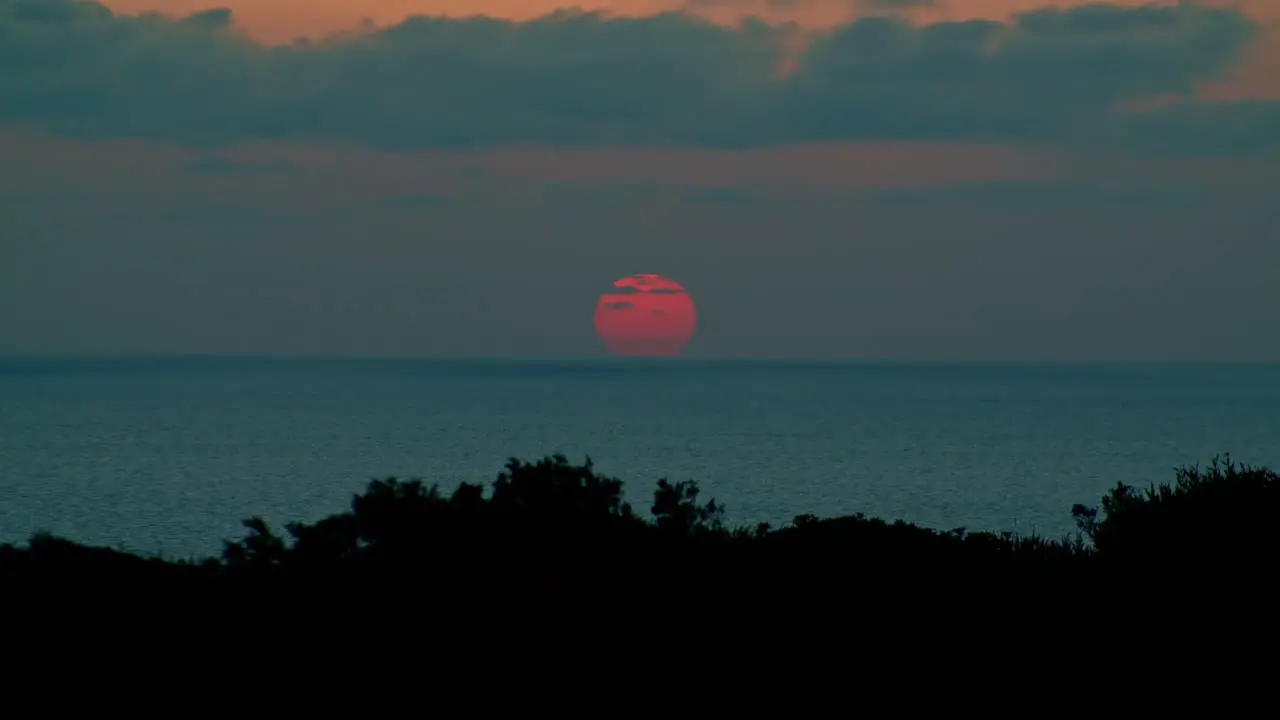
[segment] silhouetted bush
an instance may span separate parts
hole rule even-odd
[[[1071,511],[1079,527],[1091,540],[1099,555],[1108,561],[1164,571],[1173,565],[1184,570],[1227,567],[1275,560],[1280,549],[1280,536],[1272,525],[1280,515],[1280,486],[1276,473],[1268,469],[1237,465],[1227,456],[1213,458],[1208,468],[1202,471],[1198,466],[1177,468],[1174,484],[1150,485],[1145,491],[1119,482],[1101,501],[1101,515],[1098,508],[1076,504]]]
[[[331,582],[336,587],[385,588],[395,584],[401,592],[449,593],[448,597],[615,597],[755,599],[818,592],[839,595],[908,587],[939,592],[993,593],[995,588],[1051,581],[1066,593],[1133,576],[1132,569],[1266,567],[1280,557],[1280,538],[1270,524],[1280,506],[1280,484],[1274,471],[1214,461],[1207,470],[1179,468],[1174,483],[1140,491],[1121,483],[1101,499],[1101,511],[1080,504],[1071,509],[1081,533],[1056,540],[994,532],[938,531],[899,521],[891,522],[859,515],[822,519],[806,513],[781,526],[728,527],[724,507],[713,499],[700,504],[697,482],[657,480],[648,520],[637,515],[623,499],[623,481],[597,473],[588,457],[582,465],[555,454],[532,463],[511,459],[489,488],[463,482],[449,496],[419,480],[375,479],[351,501],[350,509],[310,523],[292,522],[280,536],[259,516],[244,521],[246,535],[226,542],[220,557],[179,563],[82,545],[46,534],[33,535],[26,548],[0,545],[0,579],[15,580],[54,576],[117,582],[186,579],[258,588],[262,583]]]

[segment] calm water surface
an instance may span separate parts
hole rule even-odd
[[[1205,463],[1216,453],[1230,452],[1236,460],[1280,467],[1280,366],[1166,365],[978,365],[806,364],[586,361],[174,360],[0,361],[0,541],[20,541],[42,528],[77,540],[175,556],[216,554],[223,539],[242,535],[239,520],[258,513],[273,523],[313,519],[344,510],[371,477],[421,477],[451,488],[463,480],[490,482],[510,455],[530,460],[558,451],[577,461],[589,454],[601,470],[626,480],[628,497],[644,513],[657,478],[698,479],[706,496],[726,502],[732,523],[783,522],[802,512],[829,516],[857,512],[944,528],[1011,530],[1059,535],[1073,530],[1069,510],[1074,502],[1092,503],[1118,480],[1144,484],[1172,480],[1175,465]]]

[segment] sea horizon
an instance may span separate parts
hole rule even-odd
[[[657,478],[698,480],[704,497],[726,504],[729,522],[782,524],[802,513],[830,516],[858,513],[943,529],[954,527],[1060,535],[1074,531],[1070,506],[1093,503],[1118,481],[1140,485],[1172,481],[1174,468],[1229,454],[1240,463],[1280,465],[1273,429],[1280,426],[1280,365],[1190,362],[934,362],[577,358],[417,358],[152,355],[108,358],[83,356],[50,360],[0,358],[0,454],[7,462],[0,483],[0,542],[15,542],[42,528],[82,541],[191,554],[216,553],[220,539],[237,535],[241,519],[260,514],[276,525],[339,513],[372,478],[417,477],[443,486],[491,481],[510,457],[533,460],[553,454],[592,459],[600,471],[624,480],[628,500],[644,513]]]
[[[15,364],[47,362],[60,363],[91,362],[315,362],[346,361],[380,363],[487,364],[550,364],[681,365],[685,366],[716,365],[799,367],[921,366],[927,367],[1006,366],[1068,367],[1083,366],[1218,366],[1279,367],[1280,359],[1262,359],[1106,357],[1072,358],[1028,356],[947,356],[939,357],[917,356],[734,356],[730,355],[630,356],[579,354],[484,355],[480,354],[402,354],[286,353],[200,353],[151,352],[147,353],[0,353],[0,364]]]

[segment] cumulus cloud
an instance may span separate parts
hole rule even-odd
[[[1191,91],[1197,83],[1222,78],[1254,31],[1249,21],[1234,11],[1189,5],[1135,8],[1103,5],[1026,13],[1009,22],[949,22],[917,27],[889,18],[864,18],[817,38],[799,60],[798,70],[780,78],[777,71],[787,56],[786,29],[748,20],[735,30],[674,12],[646,18],[616,18],[585,12],[560,12],[525,24],[493,19],[412,18],[394,27],[337,42],[265,48],[233,33],[228,11],[214,10],[183,19],[116,16],[101,5],[65,0],[0,0],[0,122],[28,124],[75,136],[151,138],[200,145],[273,138],[354,141],[381,147],[451,147],[501,143],[667,143],[724,147],[835,139],[1120,140],[1134,136],[1134,120],[1116,110],[1121,103]],[[1222,106],[1205,112],[1175,108],[1145,114],[1143,130],[1186,148],[1247,151],[1276,144],[1276,104],[1259,107]],[[1218,122],[1225,113],[1228,126],[1245,122],[1247,133],[1226,140]]]
[[[835,138],[849,136],[960,137],[1002,139],[1069,135],[1112,113],[1121,101],[1161,95],[1190,93],[1197,82],[1217,78],[1232,65],[1242,44],[1251,36],[1251,27],[1239,14],[1190,6],[1133,8],[1099,5],[1065,11],[1045,10],[1024,14],[1012,25],[983,21],[932,24],[917,30],[891,19],[869,19],[854,23],[819,41],[807,54],[801,71],[784,89],[791,130],[808,137]]]

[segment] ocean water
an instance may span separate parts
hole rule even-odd
[[[1141,484],[1173,480],[1176,465],[1206,463],[1214,454],[1229,453],[1238,461],[1280,467],[1280,366],[810,363],[651,361],[481,361],[158,359],[154,360],[0,360],[0,542],[20,542],[39,529],[85,542],[180,558],[218,554],[223,539],[242,536],[241,520],[258,513],[277,526],[343,511],[372,477],[424,478],[451,490],[459,481],[490,482],[510,457],[533,460],[558,451],[577,461],[589,455],[600,470],[625,480],[628,499],[646,514],[656,479],[698,479],[703,495],[725,503],[731,523],[785,522],[801,512],[827,516],[857,512],[945,529],[960,527],[1060,535],[1074,530],[1069,511],[1074,502],[1093,503],[1118,481]]]

